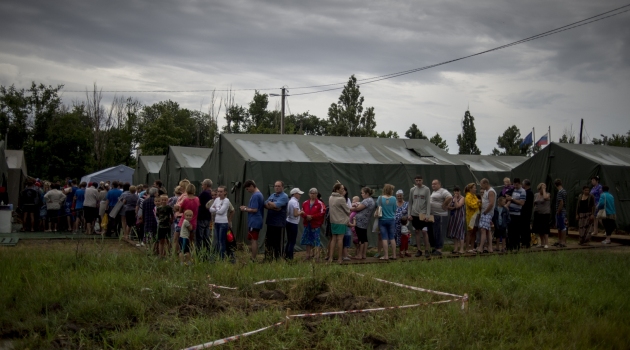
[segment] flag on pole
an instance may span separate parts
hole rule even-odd
[[[530,145],[533,144],[532,132],[530,132],[521,143],[519,147],[520,148],[522,148],[526,146],[526,145]]]
[[[536,146],[548,145],[548,134],[545,134],[537,141]]]

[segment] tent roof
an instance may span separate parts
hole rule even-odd
[[[7,166],[10,169],[22,169],[24,174],[27,175],[27,170],[23,150],[4,150]]]
[[[470,170],[475,171],[506,172],[512,171],[512,169],[526,161],[529,157],[521,156],[501,156],[479,155],[451,155],[451,157],[459,160],[470,166]]]
[[[553,143],[555,146],[560,147],[575,154],[583,157],[597,164],[609,166],[619,166],[630,167],[630,148],[598,145],[575,144],[559,143]]]
[[[173,146],[169,146],[169,156],[172,154],[176,159],[178,163],[181,168],[201,168],[204,163],[206,162],[212,151],[212,148],[199,148],[191,147]]]
[[[138,157],[140,158],[139,159],[142,163],[145,169],[150,173],[159,173],[163,163],[166,158],[167,157],[163,155],[157,156],[148,156],[142,155]]]
[[[104,174],[108,172],[116,169],[120,167],[123,167],[128,169],[129,170],[133,171],[135,170],[131,168],[121,164],[122,165],[119,165],[101,170],[84,176],[85,177],[90,176],[88,177],[93,177],[99,175]]]
[[[243,159],[264,162],[302,162],[372,164],[389,164],[464,165],[461,161],[452,158],[448,153],[426,140],[412,139],[399,139],[317,136],[256,134],[223,134],[222,138],[233,146]]]

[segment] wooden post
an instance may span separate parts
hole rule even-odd
[[[286,313],[285,326],[285,330],[288,330],[290,318],[289,316],[291,308],[287,308]]]
[[[467,310],[468,308],[468,295],[466,292],[464,295],[464,299],[463,297],[462,302],[461,310]]]

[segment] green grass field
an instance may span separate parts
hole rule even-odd
[[[600,249],[540,254],[527,254],[366,265],[332,265],[297,263],[250,264],[200,263],[188,266],[147,256],[119,241],[36,242],[21,241],[16,247],[0,248],[0,338],[18,348],[71,348],[178,349],[257,329],[283,320],[287,307],[294,313],[391,306],[448,299],[376,282],[371,277],[457,294],[469,293],[469,310],[461,311],[459,302],[410,309],[361,314],[291,320],[288,329],[282,326],[220,347],[227,348],[260,349],[373,349],[382,341],[381,348],[401,349],[436,348],[519,348],[630,349],[630,306],[627,295],[630,291],[630,248]],[[260,294],[267,290],[281,290],[286,296],[286,300],[262,300]],[[306,276],[301,280],[254,286],[257,280]],[[237,287],[240,291],[216,290],[222,297],[214,299],[208,283]]]

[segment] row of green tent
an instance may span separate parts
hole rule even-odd
[[[265,197],[271,194],[275,180],[284,180],[286,193],[296,186],[306,192],[311,188],[318,188],[325,203],[334,184],[338,181],[344,184],[352,196],[359,195],[360,189],[365,186],[372,188],[376,196],[380,195],[384,183],[390,183],[407,194],[412,186],[416,175],[422,175],[428,187],[433,179],[441,179],[442,186],[450,190],[457,186],[463,189],[466,184],[488,178],[493,186],[501,190],[505,176],[531,179],[534,191],[538,183],[544,182],[555,196],[554,179],[561,177],[569,194],[569,211],[574,210],[581,187],[593,176],[601,175],[603,184],[608,184],[616,200],[619,226],[626,229],[630,224],[630,212],[628,190],[630,170],[630,149],[592,145],[551,144],[531,158],[506,156],[451,155],[426,140],[306,136],[299,135],[223,134],[213,149],[170,146],[167,156],[140,156],[136,172],[136,183],[150,183],[160,178],[171,192],[181,179],[187,178],[198,187],[204,178],[211,178],[215,184],[228,186],[230,200],[235,207],[248,204],[250,196],[241,185],[248,179],[254,180]],[[246,215],[237,211],[234,218],[234,229],[240,239],[245,240]]]

